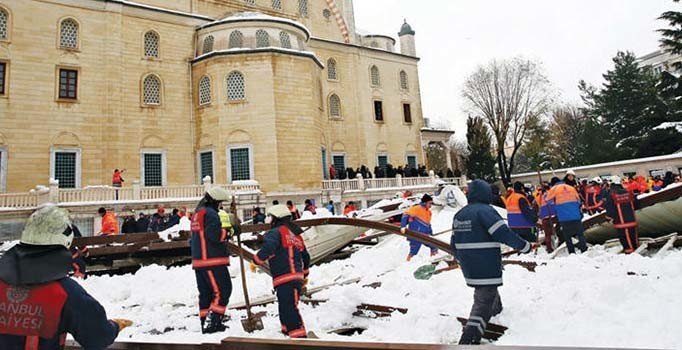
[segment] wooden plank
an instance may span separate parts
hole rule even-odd
[[[73,245],[80,247],[90,246],[97,245],[103,245],[119,243],[134,243],[146,241],[158,240],[159,238],[158,234],[154,233],[138,233],[134,234],[129,234],[110,236],[82,237],[78,238],[74,238]]]

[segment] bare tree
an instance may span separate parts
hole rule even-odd
[[[481,115],[492,132],[495,145],[496,158],[502,180],[506,184],[511,183],[511,175],[514,169],[515,158],[526,137],[526,133],[530,118],[543,115],[548,112],[553,99],[551,85],[543,72],[539,63],[521,58],[516,58],[508,60],[500,61],[494,60],[487,65],[481,67],[466,80],[462,95],[469,104],[471,114]]]
[[[554,165],[560,167],[580,165],[581,144],[580,139],[583,135],[583,132],[585,128],[586,118],[580,107],[572,105],[565,105],[554,109],[552,113],[550,129],[554,148],[553,157]]]

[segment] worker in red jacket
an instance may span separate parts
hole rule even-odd
[[[122,183],[125,181],[122,177],[122,171],[118,170],[120,169],[115,169],[113,174],[112,177],[112,186],[115,187],[122,187]]]
[[[21,235],[21,242],[5,253],[0,260],[0,350],[60,350],[64,348],[67,333],[71,334],[83,349],[104,349],[113,343],[120,331],[133,324],[130,320],[117,319],[109,320],[103,307],[76,282],[68,276],[71,266],[71,255],[68,250],[74,237],[72,225],[66,210],[53,205],[49,205],[39,209],[31,215]]]
[[[603,203],[601,199],[601,195],[602,189],[601,185],[602,181],[600,177],[591,179],[589,185],[584,188],[583,197],[585,201],[584,204],[585,209],[589,215],[593,215],[603,210]]]
[[[120,231],[119,232],[119,228],[118,221],[115,214],[111,211],[107,211],[104,207],[98,208],[98,213],[101,217],[101,235],[104,236],[118,235]]]
[[[223,230],[218,213],[221,203],[230,199],[229,191],[217,186],[208,190],[197,207],[191,221],[191,229],[192,233],[190,241],[192,264],[195,274],[199,295],[199,313],[202,330],[205,334],[221,332],[227,328],[222,324],[232,290],[232,285],[228,269],[229,263],[229,254],[225,243],[228,238]]]
[[[307,283],[310,263],[310,256],[305,246],[302,235],[303,230],[293,222],[290,210],[285,205],[275,205],[267,210],[267,214],[270,218],[272,228],[265,236],[262,248],[254,257],[254,264],[263,265],[268,261],[273,280],[273,285],[276,291],[279,307],[279,316],[283,333],[291,338],[307,338],[306,329],[298,308],[298,303],[304,287]],[[252,265],[250,270],[255,271],[256,266]]]
[[[638,204],[636,197],[622,186],[621,179],[617,176],[613,176],[609,194],[605,197],[605,206],[608,218],[613,222],[614,228],[616,228],[620,240],[625,252],[629,254],[635,251],[638,246],[637,218],[635,214]]]

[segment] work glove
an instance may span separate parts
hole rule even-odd
[[[303,280],[302,289],[302,294],[305,295],[307,294],[307,286],[309,281],[308,278],[306,278]]]
[[[400,230],[401,233],[404,234],[406,233],[407,228],[405,227],[401,227]]]
[[[118,327],[120,332],[124,329],[133,325],[133,323],[131,320],[123,319],[112,319],[111,321],[115,323]]]
[[[258,266],[253,262],[250,262],[249,267],[249,268],[252,273],[256,273],[257,271]]]

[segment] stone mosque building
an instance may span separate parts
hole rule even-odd
[[[211,176],[217,184],[256,179],[265,191],[290,192],[319,188],[332,162],[336,168],[424,163],[420,134],[423,122],[414,31],[406,22],[396,19],[401,51],[396,51],[396,40],[386,35],[357,34],[352,0],[0,0],[0,192],[23,192],[56,177],[64,189],[111,183],[113,168],[125,169],[126,186],[138,178],[142,186],[167,186],[199,183],[204,176]]]

